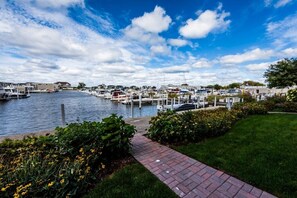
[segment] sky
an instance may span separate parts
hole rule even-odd
[[[187,84],[194,85],[227,84],[249,80],[265,82],[263,75],[267,68],[281,59],[297,57],[297,0],[248,0],[244,1],[174,0],[95,0],[0,0],[0,82],[47,82],[66,81],[75,86],[80,82],[84,82],[89,86],[95,86],[100,84],[143,85]]]

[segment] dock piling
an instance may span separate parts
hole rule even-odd
[[[62,122],[62,126],[65,126],[65,109],[64,104],[61,104],[61,110]]]
[[[139,109],[143,108],[142,107],[142,94],[140,92],[139,97]]]
[[[134,118],[134,115],[133,104],[134,106],[133,101],[133,96],[131,96],[131,117]]]

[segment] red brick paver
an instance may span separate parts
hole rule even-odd
[[[152,141],[149,139],[137,133],[132,140],[133,147],[132,148],[132,155],[151,172],[176,193],[179,197],[192,198],[196,197],[227,198],[233,197],[240,198],[273,198],[276,197],[266,192],[254,187],[223,172],[215,169],[204,164],[178,152],[160,144]]]

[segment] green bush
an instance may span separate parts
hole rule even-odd
[[[96,180],[100,180],[102,174],[111,163],[111,159],[127,154],[130,144],[130,138],[135,134],[135,128],[125,123],[122,118],[115,115],[112,115],[99,123],[95,122],[88,122],[71,124],[64,128],[56,128],[57,132],[53,135],[39,138],[33,137],[29,137],[23,140],[6,140],[0,144],[0,197],[77,197],[85,193]]]
[[[183,113],[179,114],[175,114],[172,112],[168,112],[159,114],[151,119],[150,123],[150,127],[148,131],[148,137],[154,140],[164,143],[174,143],[191,142],[195,142],[199,141],[204,138],[209,137],[217,136],[223,134],[230,129],[233,124],[240,118],[245,115],[241,111],[235,110],[229,111],[223,108],[221,109],[205,111],[187,111]]]
[[[227,132],[233,125],[237,121],[249,115],[256,114],[266,114],[267,112],[265,106],[259,103],[239,103],[235,104],[233,109],[229,111],[225,108],[222,108],[214,110],[188,111],[178,114],[171,111],[160,113],[154,117],[150,121],[150,127],[148,131],[148,137],[156,141],[164,143],[175,143],[196,142],[201,140],[205,138],[218,136],[223,134]]]
[[[233,109],[237,110],[241,110],[244,114],[248,115],[261,114],[267,114],[267,108],[262,104],[258,102],[248,102],[246,103],[238,103],[234,104]]]
[[[277,111],[288,112],[297,112],[297,102],[283,102],[285,103],[280,103],[275,105],[275,109],[279,110]]]
[[[287,97],[292,98],[292,101],[287,101],[287,98],[284,96],[272,96],[274,97],[269,97],[265,100],[260,102],[261,104],[265,106],[268,111],[272,111],[289,112],[297,112],[297,102],[293,102],[293,100],[292,96],[289,96]]]
[[[281,103],[286,102],[286,97],[285,96],[275,95],[276,96],[267,97],[266,100],[269,101],[276,103]]]
[[[103,119],[102,122],[93,122],[73,123],[69,125],[65,128],[59,127],[56,128],[57,131],[56,136],[57,141],[55,142],[63,149],[70,154],[75,155],[79,152],[77,148],[87,147],[85,148],[87,149],[95,147],[102,149],[104,156],[109,157],[114,157],[123,156],[123,154],[128,153],[130,146],[130,138],[132,138],[135,132],[135,127],[131,125],[126,124],[122,118],[117,116],[114,114],[109,117]]]
[[[255,102],[256,100],[256,99],[252,97],[252,95],[248,92],[244,92],[240,94],[239,97],[243,99],[244,102]]]

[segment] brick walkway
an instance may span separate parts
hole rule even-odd
[[[181,197],[189,198],[196,197],[227,198],[231,197],[246,198],[255,198],[253,197],[269,198],[276,197],[268,193],[241,181],[221,171],[217,170],[167,147],[154,142],[139,134],[134,136],[132,142],[133,146],[132,151],[133,156],[151,172],[159,178],[164,183],[172,189],[175,193]]]

